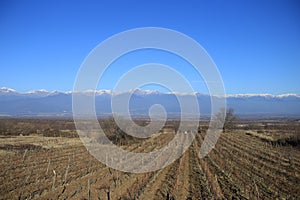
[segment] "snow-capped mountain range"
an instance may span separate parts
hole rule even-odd
[[[113,96],[119,99],[120,104],[122,104],[124,96],[133,93],[129,103],[130,111],[133,115],[148,115],[149,109],[153,104],[161,104],[165,109],[168,115],[173,116],[179,116],[181,112],[179,103],[176,96],[184,97],[188,102],[191,97],[197,97],[201,115],[210,115],[210,106],[211,98],[220,98],[216,96],[212,97],[208,95],[199,93],[182,93],[174,92],[164,93],[156,91],[135,89],[130,91],[120,92],[116,92],[109,90],[87,90],[83,92],[74,92],[84,95],[95,95],[95,99],[96,111],[98,115],[107,115],[111,114],[111,100]],[[72,97],[73,91],[63,92],[57,91],[35,90],[22,93],[10,88],[2,87],[0,90],[0,116],[72,116]],[[237,114],[247,116],[281,116],[285,117],[292,116],[300,116],[300,94],[284,94],[280,95],[262,94],[235,94],[226,96],[227,107],[233,108]],[[121,107],[124,105],[119,105]]]

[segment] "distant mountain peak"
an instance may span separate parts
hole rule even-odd
[[[296,94],[288,93],[289,94],[285,94],[277,95],[278,98],[293,97],[295,97],[300,98],[300,94]]]
[[[17,93],[17,91],[13,89],[5,87],[1,87],[0,92],[5,93]]]
[[[277,97],[271,94],[265,93],[267,94],[230,94],[226,95],[226,97],[233,98],[242,98],[257,97]]]
[[[48,95],[49,95],[50,92],[44,89],[39,89],[41,90],[33,90],[23,93],[23,95],[27,95],[33,97],[44,97]]]
[[[46,93],[50,92],[44,89],[39,89],[41,90],[31,90],[25,93]]]
[[[158,94],[162,93],[161,92],[154,90],[143,90],[139,88],[135,88],[137,89],[129,90],[128,92],[141,95]]]
[[[225,96],[228,98],[248,98],[255,97],[272,98],[280,98],[295,97],[299,98],[300,96],[300,94],[294,94],[290,93],[286,94],[274,95],[266,93],[267,94],[229,94]]]

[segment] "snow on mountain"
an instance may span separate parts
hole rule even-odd
[[[284,98],[293,97],[300,98],[300,94],[282,94],[278,95],[266,94],[229,94],[225,96],[228,98],[251,98],[255,97],[268,98]]]
[[[51,91],[47,96],[52,96],[61,94],[65,94],[67,93],[63,92],[57,90],[53,90],[55,91]]]
[[[157,95],[162,93],[160,92],[159,92],[155,90],[156,91],[152,90],[144,90],[137,88],[136,89],[132,89],[127,91],[121,91],[123,92],[118,91],[114,91],[113,94],[116,95],[127,94],[131,94],[143,96],[148,95]]]
[[[15,94],[18,92],[16,90],[9,88],[5,87],[1,87],[3,88],[0,88],[0,94]]]
[[[273,98],[275,97],[276,99],[276,96],[269,94],[229,94],[225,96],[228,98],[244,98],[259,97],[269,98]]]
[[[39,90],[32,90],[25,93],[30,94],[34,94],[45,93],[49,93],[47,90],[43,89]]]
[[[24,95],[28,95],[38,97],[44,97],[50,94],[50,92],[44,89],[40,89],[42,90],[32,90],[24,93]]]
[[[278,98],[282,98],[293,97],[300,98],[300,94],[283,94],[275,96]]]
[[[95,96],[108,95],[117,95],[129,93],[137,95],[145,96],[148,95],[157,95],[164,94],[168,95],[168,94],[184,96],[192,95],[201,96],[209,96],[208,94],[204,94],[197,92],[162,92],[150,90],[143,90],[139,89],[139,88],[121,92],[109,90],[87,90],[82,92],[74,91],[70,91],[64,92],[56,90],[52,91],[51,92],[44,89],[37,90],[33,90],[23,93],[17,92],[16,90],[9,88],[5,87],[1,87],[3,88],[0,88],[0,95],[8,94],[10,95],[14,95],[33,96],[33,95],[42,97],[55,95],[60,94],[72,95],[74,93],[91,94],[95,94]],[[257,97],[264,98],[275,98],[279,99],[291,97],[298,98],[300,98],[300,94],[294,94],[290,93],[288,94],[273,95],[271,94],[228,94],[227,93],[226,98],[253,98]]]
[[[210,115],[211,101],[211,96],[209,95],[196,92],[192,93],[170,92],[163,92],[147,90],[136,89],[123,92],[119,92],[108,90],[89,90],[81,92],[71,91],[66,92],[54,91],[50,92],[45,90],[34,90],[23,93],[20,93],[15,90],[10,88],[2,87],[0,90],[0,114],[19,115],[31,113],[32,115],[40,113],[48,114],[55,113],[68,113],[71,117],[72,109],[72,94],[95,95],[95,102],[97,113],[111,113],[111,101],[112,97],[117,98],[121,110],[127,95],[132,94],[130,101],[130,111],[138,115],[143,114],[147,115],[150,107],[155,104],[160,104],[165,108],[168,113],[181,113],[180,105],[176,96],[180,95],[180,96],[185,98],[186,102],[190,101],[192,96],[196,96],[198,100],[201,114]],[[285,115],[300,116],[300,94],[284,94],[280,95],[262,94],[232,94],[230,95],[226,95],[227,107],[233,108],[237,114],[246,115]],[[213,96],[212,98],[220,98],[217,96]]]

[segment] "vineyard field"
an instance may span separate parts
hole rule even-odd
[[[205,130],[198,133],[190,146],[179,159],[159,171],[138,174],[122,172],[108,167],[97,160],[90,154],[78,137],[66,137],[62,135],[53,137],[35,133],[24,135],[13,135],[3,134],[0,138],[0,199],[117,199],[240,199],[300,199],[300,151],[299,146],[276,144],[261,139],[253,134],[249,134],[249,130],[238,129],[222,134],[213,150],[205,157],[200,159],[198,154],[205,135]],[[161,133],[136,143],[124,143],[121,147],[127,150],[138,152],[148,152],[165,145],[174,137],[174,133]],[[69,131],[73,134],[77,133]]]

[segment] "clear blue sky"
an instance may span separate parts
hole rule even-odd
[[[203,1],[129,1],[47,1],[27,1],[1,0],[0,5],[0,87],[6,86],[22,92],[35,89],[59,90],[63,91],[72,90],[74,81],[78,70],[84,59],[92,49],[102,41],[112,35],[128,29],[149,26],[165,27],[179,31],[193,38],[205,48],[217,65],[222,75],[227,93],[233,94],[240,93],[269,93],[273,94],[292,93],[300,94],[300,1],[279,0],[262,1],[231,1],[225,0],[213,1],[209,0]],[[121,72],[117,67],[111,70],[111,75],[108,75],[101,88],[110,89],[114,85],[111,79]],[[205,92],[203,84],[195,79],[192,84],[200,92]],[[193,79],[193,72],[186,68],[181,70]]]

